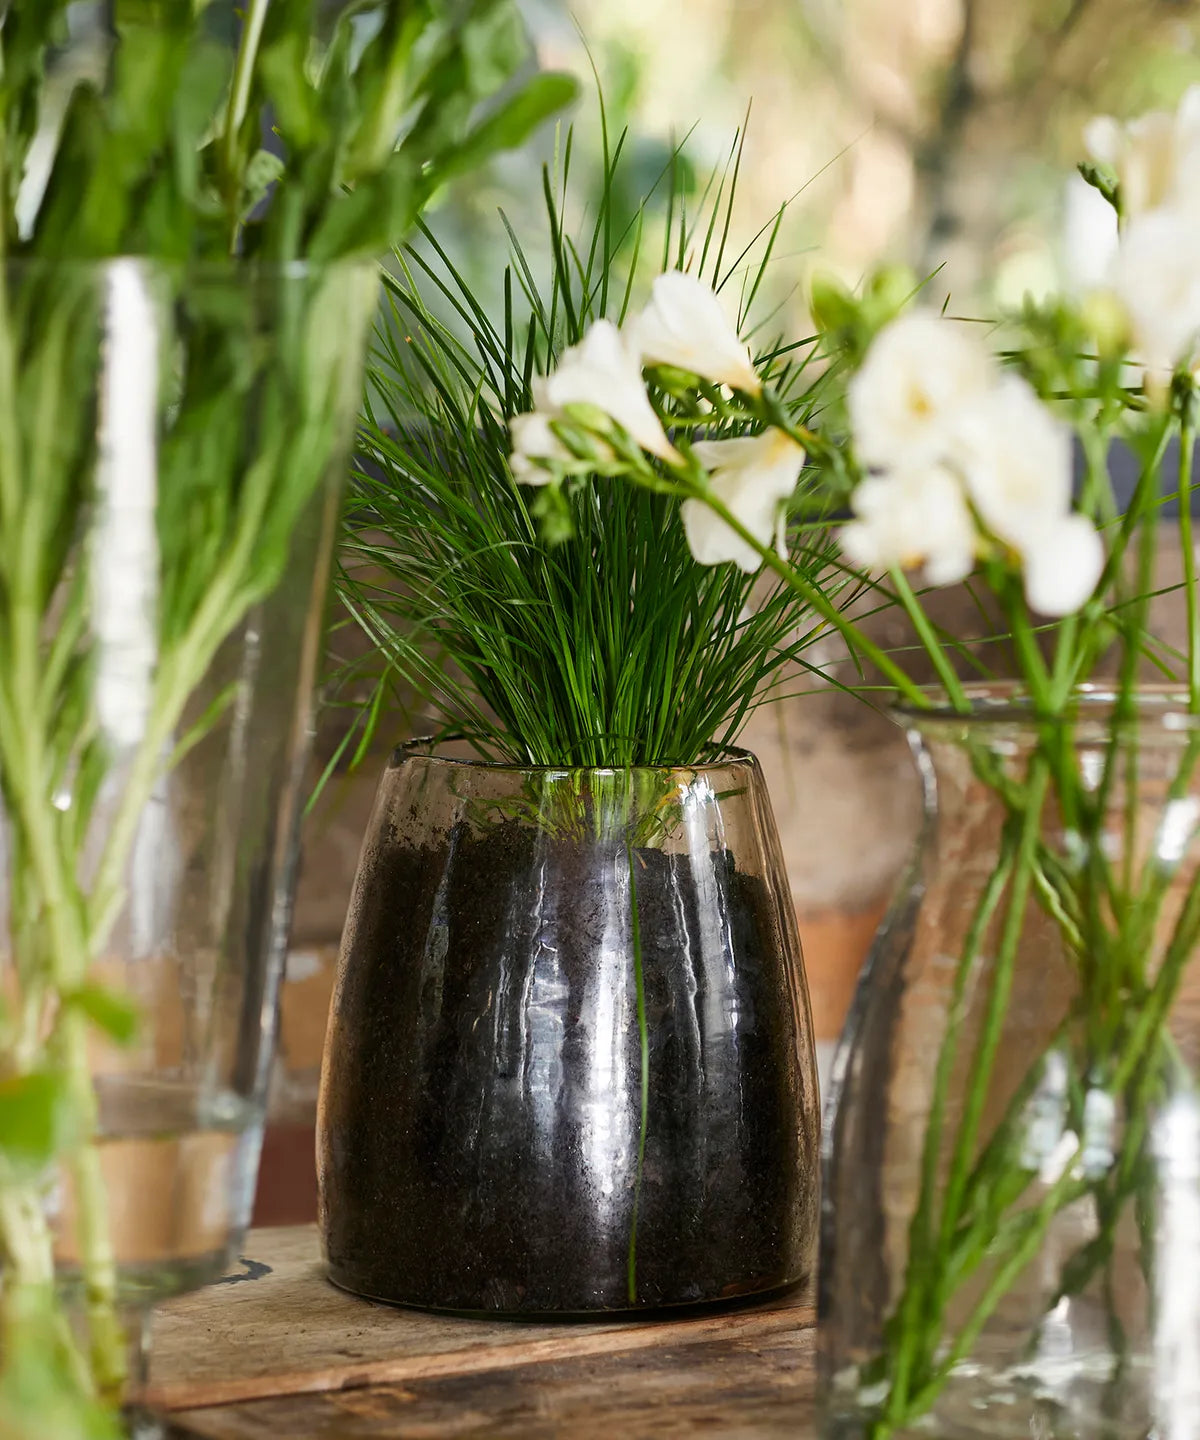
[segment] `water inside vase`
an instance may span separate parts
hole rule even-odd
[[[233,1092],[155,1078],[107,1076],[97,1078],[101,1162],[107,1186],[111,1236],[121,1280],[122,1302],[131,1306],[147,1304],[212,1281],[226,1270],[232,1252],[249,1222],[262,1134],[262,1107]],[[66,1178],[51,1200],[57,1235],[56,1260],[68,1287],[78,1263],[73,1219],[76,1196]]]
[[[1145,1357],[1130,1357],[1124,1365],[1116,1365],[1107,1346],[1072,1344],[1056,1355],[1044,1351],[1017,1365],[1005,1364],[996,1344],[979,1345],[975,1357],[956,1366],[935,1405],[912,1424],[893,1428],[881,1425],[871,1405],[858,1405],[850,1381],[840,1394],[836,1383],[829,1402],[822,1434],[829,1440],[978,1440],[1148,1440],[1144,1416],[1153,1379]]]

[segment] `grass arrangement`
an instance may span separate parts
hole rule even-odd
[[[450,256],[427,228],[422,248],[401,250],[385,287],[391,312],[370,362],[368,398],[337,581],[341,596],[376,653],[342,675],[343,694],[384,658],[371,703],[360,706],[339,755],[356,739],[362,753],[390,695],[401,685],[416,690],[446,734],[464,735],[484,758],[538,766],[618,767],[690,765],[734,743],[746,719],[826,628],[786,586],[728,565],[705,568],[692,559],[676,507],[668,497],[586,474],[554,510],[547,492],[517,485],[509,468],[509,421],[530,408],[532,384],[601,316],[623,323],[647,278],[668,269],[690,269],[736,301],[740,327],[759,352],[758,365],[798,422],[808,422],[837,383],[837,372],[814,365],[816,341],[772,345],[770,315],[754,320],[781,216],[736,254],[730,244],[740,138],[724,170],[711,178],[693,212],[678,182],[678,153],[628,221],[617,213],[624,135],[611,146],[605,129],[602,186],[594,215],[571,234],[571,140],[568,134],[560,164],[543,172],[551,278],[540,284],[526,247],[511,228],[503,314],[487,315]],[[848,599],[853,584],[839,571],[819,523],[789,548],[791,563],[834,598]],[[758,433],[756,422],[744,418],[713,427],[711,438]]]

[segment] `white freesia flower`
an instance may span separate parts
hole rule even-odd
[[[538,410],[514,416],[509,426],[512,446],[510,465],[514,477],[522,484],[538,486],[550,483],[553,478],[552,471],[538,461],[549,460],[569,460],[573,458],[551,427],[551,417]]]
[[[774,542],[782,554],[785,545],[786,503],[793,493],[806,458],[803,448],[782,431],[772,430],[760,436],[701,442],[693,446],[693,453],[710,472],[710,490],[764,546]],[[762,557],[701,499],[688,499],[681,505],[681,516],[691,553],[700,564],[711,565],[731,561],[748,574],[760,568]]]
[[[1044,533],[1048,525],[1059,522],[1070,510],[1072,486],[1072,443],[1069,428],[1056,419],[1024,379],[1011,374],[1001,376],[992,391],[959,417],[959,458],[968,496],[990,533],[1022,553]]]
[[[1088,518],[1072,513],[1072,445],[1070,432],[1041,401],[1026,379],[1002,371],[981,343],[961,327],[927,313],[915,312],[881,330],[848,392],[857,457],[877,471],[860,482],[851,499],[855,520],[840,531],[840,546],[852,564],[868,570],[923,567],[929,585],[954,584],[969,575],[978,556],[998,541],[1021,560],[1028,603],[1040,613],[1058,616],[1076,610],[1093,593],[1105,562],[1101,540]]]
[[[1163,111],[1149,112],[1124,125],[1107,115],[1093,119],[1084,130],[1084,144],[1093,158],[1116,172],[1123,214],[1130,219],[1165,206],[1193,206],[1200,198],[1200,85],[1188,90],[1174,113]]]
[[[842,528],[839,535],[840,546],[852,564],[868,570],[924,567],[925,579],[932,585],[949,585],[964,579],[974,567],[978,535],[958,477],[945,467],[934,463],[867,478],[856,487],[851,501],[856,520]]]
[[[930,311],[913,310],[890,322],[875,338],[863,364],[848,386],[848,405],[857,454],[864,465],[876,467],[905,466],[944,460],[953,428],[964,410],[989,391],[994,382],[994,362],[982,342],[966,325],[942,318]]]
[[[1106,562],[1104,548],[1100,536],[1088,518],[1079,514],[1069,514],[1044,530],[1038,538],[1026,546],[1023,552],[1024,579],[1026,598],[1032,609],[1047,616],[1063,616],[1078,610],[1093,594]]]
[[[579,343],[564,352],[555,371],[532,382],[536,409],[550,416],[561,416],[568,405],[593,405],[623,427],[637,444],[662,459],[677,461],[682,459],[669,441],[647,395],[638,354],[614,323],[604,319],[594,322]]]
[[[1112,271],[1112,288],[1127,317],[1137,357],[1152,372],[1160,372],[1163,383],[1174,365],[1192,361],[1200,331],[1200,217],[1169,209],[1139,216],[1125,227]]]
[[[649,303],[628,328],[644,364],[673,366],[713,382],[756,394],[762,387],[747,347],[740,339],[717,294],[701,279],[678,270],[661,274],[654,282]]]

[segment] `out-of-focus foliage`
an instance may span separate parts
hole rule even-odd
[[[739,180],[740,239],[749,239],[750,219],[770,213],[798,191],[774,257],[772,297],[801,310],[804,278],[816,253],[852,284],[882,260],[902,260],[927,269],[945,265],[936,285],[960,304],[1020,301],[1022,293],[1091,280],[1104,259],[1112,218],[1082,182],[1066,181],[1079,154],[1082,125],[1097,112],[1126,116],[1173,103],[1188,84],[1200,80],[1200,6],[1188,0],[698,0],[524,0],[543,64],[586,72],[595,62],[615,128],[629,125],[637,159],[651,169],[686,131],[698,169],[717,165],[752,102],[746,152]],[[495,165],[486,180],[437,216],[437,231],[470,242],[473,286],[500,272],[505,236],[494,215],[497,203],[512,212],[538,202],[537,161],[522,153]],[[577,175],[600,147],[585,123],[577,126]]]

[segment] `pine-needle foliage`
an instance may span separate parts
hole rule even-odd
[[[350,682],[383,657],[372,699],[358,708],[351,734],[373,731],[390,685],[415,691],[446,732],[461,734],[486,758],[540,766],[608,767],[689,765],[734,742],[753,708],[780,687],[823,629],[792,591],[729,564],[703,567],[691,557],[677,508],[663,496],[594,476],[570,488],[564,512],[546,513],[543,491],[516,484],[510,471],[508,421],[531,406],[531,384],[601,316],[621,323],[656,272],[687,268],[737,300],[744,331],[759,349],[758,367],[782,393],[797,419],[808,422],[836,380],[814,363],[814,342],[783,348],[760,345],[769,317],[755,329],[746,322],[767,278],[780,215],[740,254],[730,244],[740,138],[692,212],[677,182],[680,151],[630,219],[618,214],[624,134],[605,157],[595,214],[570,234],[570,136],[557,171],[544,170],[546,238],[552,276],[539,284],[533,243],[524,246],[505,219],[510,245],[501,315],[486,314],[453,259],[427,229],[422,247],[401,250],[386,288],[391,316],[378,335],[338,580],[345,605],[373,644],[373,658],[340,678]],[[831,565],[823,527],[810,524],[791,557],[815,582],[838,591],[847,583]],[[712,431],[715,438],[753,431],[745,427]]]

